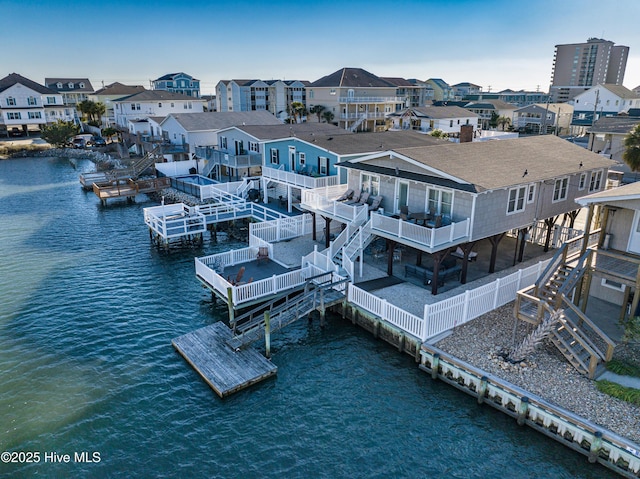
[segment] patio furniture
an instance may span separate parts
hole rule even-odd
[[[427,280],[427,268],[421,266],[408,264],[405,267],[405,277],[412,276],[417,277],[421,281],[426,284]]]
[[[363,192],[360,196],[360,197],[359,201],[352,205],[357,206],[361,206],[367,204],[370,194],[367,192]]]
[[[428,222],[431,218],[431,214],[427,212],[419,212],[415,213],[411,213],[410,219],[414,220],[416,224],[418,224],[422,223],[422,226],[427,226]]]
[[[269,257],[269,252],[268,247],[264,246],[262,246],[258,248],[257,259],[258,263],[262,262],[263,260],[267,260]]]
[[[426,226],[432,228],[438,228],[442,226],[442,215],[436,215],[433,219],[426,222]]]
[[[375,196],[372,201],[372,204],[368,206],[368,210],[371,211],[377,211],[380,206],[383,199],[383,197],[381,196]]]
[[[353,205],[359,203],[362,193],[355,193],[350,200],[344,201],[344,204],[351,205]]]
[[[354,190],[352,189],[348,189],[345,193],[336,199],[336,201],[346,201],[351,200],[354,194]]]
[[[455,264],[455,265],[447,268],[441,267],[438,272],[438,285],[442,287],[448,278],[456,277],[459,281],[462,268],[460,265]],[[426,269],[425,276],[426,279],[425,284],[428,285],[432,283],[433,277],[433,270]]]
[[[457,247],[455,251],[449,254],[455,258],[464,259],[464,251],[459,247]],[[473,251],[471,251],[468,256],[468,260],[469,262],[476,261],[478,253]]]
[[[400,213],[399,218],[405,221],[408,221],[411,216],[409,212],[408,207],[407,205],[404,205],[400,206]]]

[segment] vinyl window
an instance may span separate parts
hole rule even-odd
[[[603,171],[602,170],[598,170],[591,173],[590,183],[589,188],[589,192],[597,191],[600,190],[602,178]]]
[[[272,148],[270,149],[270,153],[271,163],[274,164],[279,164],[279,150],[276,148]]]
[[[508,201],[507,214],[510,214],[519,212],[524,211],[525,207],[525,197],[527,193],[527,187],[521,186],[509,190],[509,197]]]
[[[554,203],[559,201],[566,200],[567,196],[568,184],[568,179],[566,176],[565,178],[557,179],[555,183],[553,195],[553,201]]]

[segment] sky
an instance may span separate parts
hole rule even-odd
[[[484,91],[517,90],[549,91],[555,44],[582,43],[592,36],[630,47],[624,83],[630,89],[640,85],[640,0],[539,0],[532,2],[522,0],[396,1],[273,0],[187,1],[110,0],[106,2],[23,0],[0,0],[0,44],[4,45],[0,57],[0,78],[15,72],[43,85],[45,77],[88,78],[96,90],[115,81],[150,88],[150,81],[168,73],[184,72],[201,81],[201,94],[213,94],[220,79],[294,79],[314,81],[343,67],[360,67],[378,76],[426,79],[439,77],[451,85],[467,81],[482,86]]]

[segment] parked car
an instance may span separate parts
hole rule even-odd
[[[21,129],[17,127],[13,127],[10,132],[10,136],[14,137],[18,137],[22,136],[22,131]]]
[[[94,147],[106,146],[106,142],[105,139],[99,136],[94,136],[87,142],[87,146],[96,146]]]
[[[73,138],[71,142],[72,147],[75,148],[84,148],[86,145],[86,143],[84,139],[82,138]]]

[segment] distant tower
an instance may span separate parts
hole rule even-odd
[[[609,84],[622,85],[624,77],[629,50],[628,46],[616,46],[612,41],[596,38],[589,38],[586,43],[581,43],[557,45],[554,57],[550,94],[553,102],[567,102],[577,95],[599,84]]]

